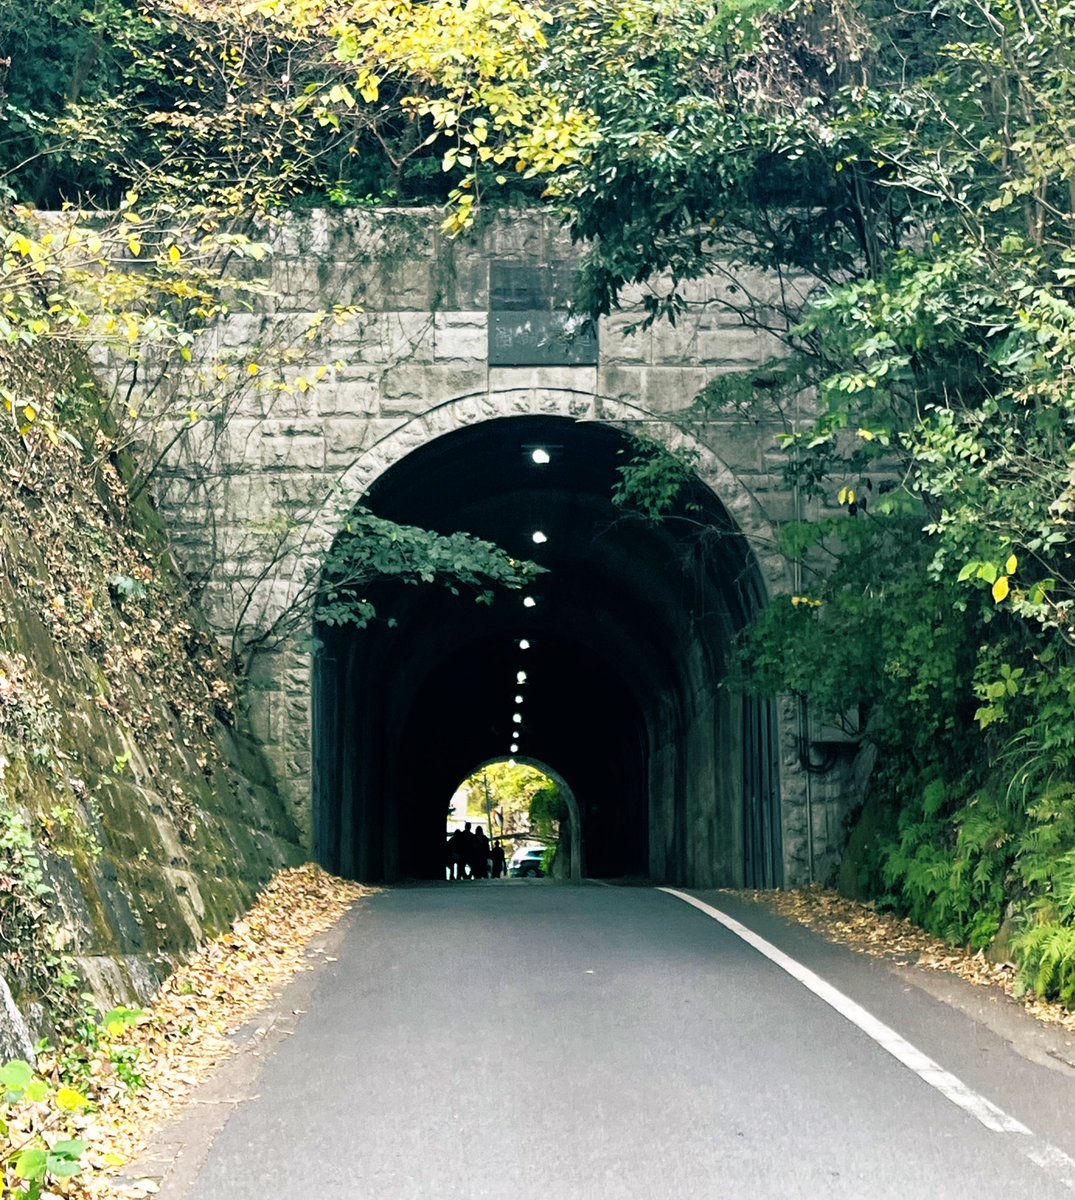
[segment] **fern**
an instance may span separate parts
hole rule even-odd
[[[1020,959],[1020,979],[1024,986],[1030,987],[1042,998],[1058,998],[1067,1006],[1075,1006],[1075,926],[1051,922],[1033,926],[1017,936],[1013,946]]]

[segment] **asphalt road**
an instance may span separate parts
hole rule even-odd
[[[183,1200],[450,1200],[583,1200],[789,1200],[796,1197],[856,1200],[1075,1198],[1075,1070],[1011,1043],[1003,1027],[994,1029],[878,965],[721,896],[704,897],[755,929],[889,1026],[1009,1119],[1018,1132],[993,1130],[891,1054],[821,998],[708,915],[659,890],[517,882],[389,889],[360,903],[291,1035],[279,1041],[212,1144]]]

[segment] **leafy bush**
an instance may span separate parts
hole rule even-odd
[[[39,1200],[46,1185],[78,1174],[81,1169],[80,1160],[87,1147],[86,1141],[68,1136],[72,1116],[90,1105],[84,1095],[67,1086],[56,1086],[36,1073],[29,1063],[15,1059],[0,1067],[0,1086],[4,1087],[0,1101],[0,1141],[4,1195]]]
[[[900,816],[898,841],[889,847],[883,869],[886,882],[892,890],[894,904],[930,932],[977,950],[988,945],[1000,928],[1006,904],[1006,885],[1014,856],[1016,822],[1010,810],[988,791],[978,792],[951,813],[946,786],[939,778],[927,785],[917,803],[907,804]]]

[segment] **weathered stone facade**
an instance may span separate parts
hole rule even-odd
[[[331,330],[317,356],[329,368],[321,380],[286,391],[252,390],[217,421],[206,421],[190,454],[177,453],[161,476],[160,502],[191,572],[205,571],[206,610],[223,635],[266,627],[302,597],[352,507],[372,483],[416,449],[454,431],[511,415],[548,415],[643,432],[674,449],[690,449],[696,471],[747,537],[768,595],[792,590],[788,564],[774,551],[779,526],[796,515],[796,497],[784,486],[776,437],[783,425],[730,418],[699,423],[685,419],[696,395],[714,376],[764,362],[780,349],[771,335],[750,329],[719,302],[729,283],[715,279],[696,286],[691,309],[679,323],[632,331],[643,310],[630,302],[600,324],[596,366],[489,366],[489,270],[493,261],[536,265],[573,260],[572,246],[548,214],[500,212],[463,239],[449,240],[438,231],[438,215],[429,211],[318,212],[294,216],[275,234],[260,311],[235,313],[221,327],[222,348],[254,362],[282,329],[301,330],[318,310],[360,304],[362,311]],[[250,722],[291,799],[297,821],[311,838],[311,652],[301,630],[258,652],[251,665]],[[795,707],[787,703],[778,710],[783,872],[788,883],[826,875],[832,868],[842,816],[839,775],[811,777],[799,767],[803,736]],[[284,518],[292,531],[292,552],[280,556],[272,533]]]

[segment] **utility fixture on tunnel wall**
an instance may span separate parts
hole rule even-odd
[[[631,439],[607,425],[555,417],[509,417],[457,429],[414,450],[377,479],[364,502],[379,516],[444,532],[463,530],[495,542],[519,560],[529,556],[540,513],[542,577],[530,607],[509,592],[487,607],[443,591],[383,583],[369,589],[377,610],[394,619],[363,630],[319,628],[324,649],[315,667],[316,843],[325,865],[362,879],[442,878],[440,800],[473,764],[510,751],[557,765],[572,782],[589,873],[597,876],[636,875],[679,884],[769,886],[782,880],[781,818],[774,718],[768,704],[736,693],[727,676],[731,644],[765,595],[753,554],[716,496],[699,481],[684,498],[691,521],[657,523],[626,514],[610,498]],[[692,539],[700,521],[714,534],[704,555]],[[508,704],[512,679],[525,689],[525,712]]]

